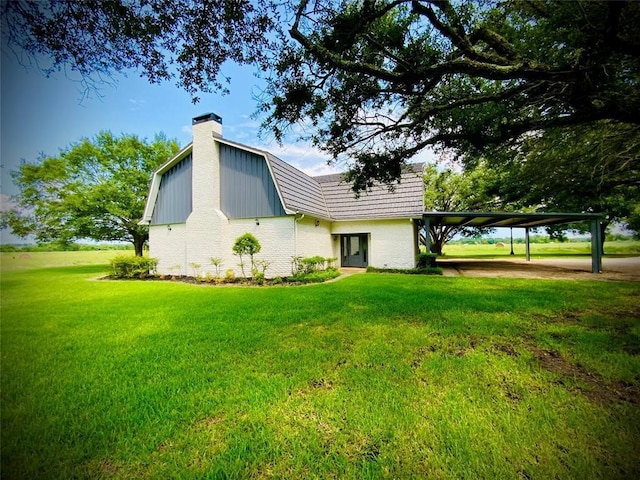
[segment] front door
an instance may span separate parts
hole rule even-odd
[[[349,234],[341,236],[341,265],[344,267],[366,267],[368,264],[368,255],[367,234]]]

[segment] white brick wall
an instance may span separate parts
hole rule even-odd
[[[157,269],[159,274],[186,275],[187,271],[186,224],[173,224],[171,225],[161,225],[151,226],[149,230],[149,256],[159,260]]]
[[[219,147],[214,141],[214,133],[221,133],[221,125],[214,121],[210,121],[193,125],[192,175],[193,187],[193,211],[204,210],[211,211],[220,209],[220,176]]]
[[[196,223],[191,216],[187,224],[171,225],[170,232],[166,225],[150,227],[150,256],[159,258],[158,273],[178,275],[215,274],[217,269],[211,263],[211,258],[220,258],[222,262],[219,273],[223,276],[230,268],[238,278],[242,275],[239,257],[233,254],[232,247],[237,238],[247,232],[252,233],[261,244],[261,252],[254,257],[255,260],[268,260],[270,264],[266,271],[267,277],[280,276],[289,276],[291,272],[291,260],[294,253],[294,217],[261,218],[257,226],[254,219],[238,219],[230,220],[218,218],[216,230],[211,230],[213,222],[209,219]],[[245,265],[245,274],[251,275],[250,258],[243,258]],[[199,265],[196,273],[194,264]],[[217,241],[211,241],[214,236]]]
[[[296,242],[296,250],[295,255],[305,257],[318,256],[329,257],[340,256],[334,254],[331,232],[331,222],[316,219],[312,217],[305,217],[297,221]],[[318,226],[314,225],[318,221]]]
[[[273,218],[259,218],[260,225],[256,225],[255,219],[237,219],[231,220],[222,228],[223,249],[226,253],[224,259],[224,269],[233,268],[239,277],[241,273],[239,265],[240,259],[232,254],[232,247],[237,238],[247,232],[251,233],[260,241],[261,251],[253,259],[258,260],[268,260],[270,264],[265,273],[268,279],[277,276],[289,276],[291,272],[291,259],[294,249],[294,217],[277,217]],[[245,273],[250,276],[250,259],[245,258]]]
[[[226,221],[226,217],[220,212],[220,186],[219,149],[214,140],[214,133],[221,134],[221,125],[213,120],[193,125],[192,176],[192,212],[186,222],[185,236],[187,256],[187,274],[192,276],[196,273],[203,274],[209,272],[214,273],[215,269],[211,263],[211,257],[222,257],[224,252],[220,233],[222,226]],[[197,269],[193,265],[200,265]]]
[[[159,259],[158,272],[162,274],[172,274],[195,275],[193,264],[199,264],[198,273],[202,275],[208,273],[215,274],[215,268],[211,263],[211,257],[222,258],[221,275],[231,268],[237,277],[241,276],[240,259],[232,253],[232,245],[238,237],[247,232],[253,233],[261,244],[261,252],[255,256],[256,260],[268,260],[270,264],[266,271],[267,277],[291,275],[291,260],[294,255],[306,257],[317,255],[340,258],[340,234],[368,234],[369,265],[384,268],[415,268],[417,251],[414,227],[408,219],[400,220],[356,221],[330,223],[322,220],[316,228],[314,218],[304,218],[296,223],[294,216],[259,219],[260,225],[256,225],[255,219],[240,219],[228,220],[219,211],[214,218],[190,217],[187,224],[171,225],[170,232],[166,225],[150,227],[150,255]],[[247,257],[245,271],[250,276],[250,263]]]
[[[368,245],[368,265],[382,268],[413,268],[416,264],[417,246],[413,223],[410,219],[400,219],[396,220],[380,220],[333,222],[332,234],[354,234],[365,233],[369,234]],[[337,252],[335,256],[340,256],[340,243],[335,241]]]

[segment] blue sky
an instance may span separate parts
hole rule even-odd
[[[260,80],[255,77],[251,68],[231,65],[223,72],[232,78],[230,95],[203,94],[199,103],[194,105],[189,95],[171,83],[152,85],[132,71],[128,76],[116,75],[114,85],[102,84],[99,94],[92,92],[83,98],[83,89],[79,82],[60,73],[48,79],[36,70],[25,70],[11,54],[2,55],[2,135],[3,193],[10,191],[12,187],[4,182],[8,170],[13,170],[20,160],[35,161],[40,152],[53,155],[71,143],[104,130],[111,130],[114,134],[129,133],[150,138],[156,133],[163,132],[183,145],[191,140],[191,118],[207,112],[215,112],[223,118],[223,135],[230,139],[270,149],[275,154],[310,172],[326,169],[326,156],[305,144],[288,144],[280,148],[270,137],[258,138],[258,129],[261,119],[250,118],[257,106],[254,98],[260,91]]]
[[[1,201],[5,209],[10,203],[10,196],[18,193],[9,175],[22,161],[35,162],[41,152],[52,155],[85,137],[91,137],[103,130],[108,130],[115,134],[128,133],[151,139],[156,133],[163,132],[170,138],[175,138],[181,146],[191,142],[191,118],[212,111],[223,118],[223,134],[226,138],[266,149],[309,174],[321,174],[339,171],[339,167],[327,165],[327,157],[309,145],[292,141],[280,146],[268,135],[258,136],[261,119],[251,118],[257,107],[256,96],[260,93],[262,85],[251,67],[226,66],[223,73],[231,78],[230,95],[202,94],[198,104],[192,104],[190,95],[169,82],[154,86],[135,72],[114,76],[113,82],[101,85],[99,92],[90,92],[87,97],[78,79],[60,72],[47,79],[41,72],[23,67],[13,54],[2,49],[0,118],[1,138],[0,154],[1,162]],[[1,242],[20,241],[3,230]]]

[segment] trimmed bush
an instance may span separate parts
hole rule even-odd
[[[301,274],[307,274],[331,269],[335,268],[333,263],[338,259],[335,257],[324,257],[320,256],[304,257],[296,256],[298,257],[292,257],[292,272],[294,275]]]
[[[257,238],[251,233],[247,232],[236,239],[232,248],[233,253],[239,257],[242,274],[245,280],[247,280],[247,276],[244,267],[243,255],[247,255],[250,257],[252,273],[255,268],[254,255],[260,252],[261,246]]]
[[[129,255],[118,255],[111,260],[112,272],[112,276],[115,278],[144,278],[154,275],[158,263],[158,259],[154,258]]]
[[[321,283],[331,279],[336,278],[341,275],[340,271],[334,268],[327,268],[329,269],[316,271],[308,273],[303,273],[301,272],[287,278],[287,282],[296,283]]]
[[[439,267],[433,267],[417,268],[409,269],[387,268],[380,268],[369,266],[366,271],[369,273],[394,273],[403,274],[426,275],[442,275],[443,269]]]
[[[433,267],[436,267],[436,259],[437,255],[434,253],[426,252],[422,252],[418,254],[417,264],[416,268],[421,269]]]

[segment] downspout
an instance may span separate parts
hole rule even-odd
[[[297,226],[298,222],[304,218],[305,218],[305,214],[304,213],[296,212],[295,215],[296,215],[294,219],[294,257],[297,257]],[[302,215],[298,218],[297,215]]]

